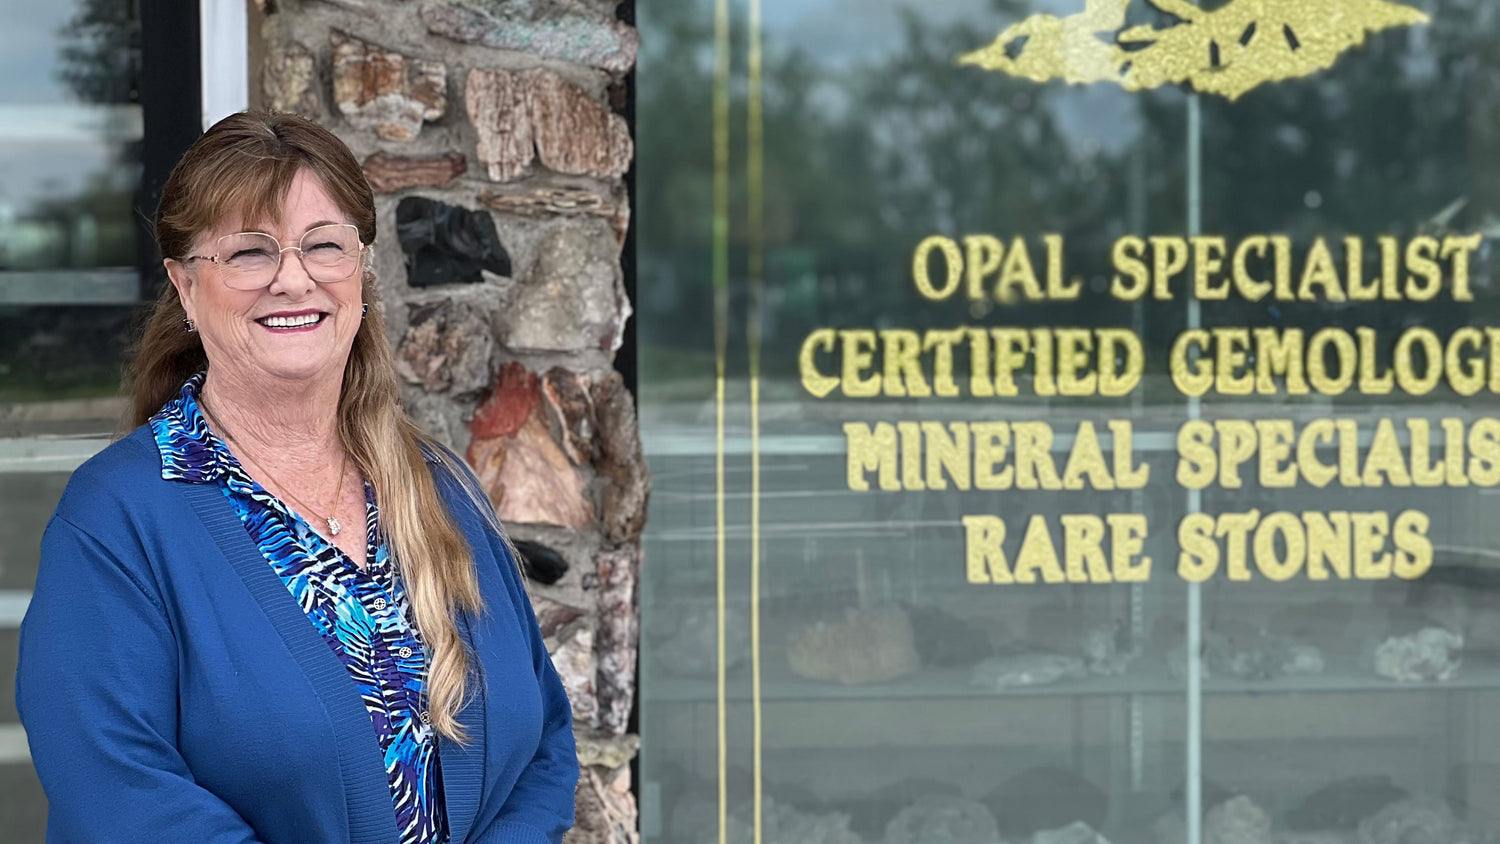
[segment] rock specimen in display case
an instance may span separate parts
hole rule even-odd
[[[1027,654],[1015,656],[993,657],[982,662],[974,668],[971,674],[972,685],[997,691],[1031,686],[1051,684],[1063,680],[1083,677],[1089,674],[1081,658],[1055,654]]]
[[[1122,625],[1105,625],[1092,628],[1083,635],[1081,644],[1088,671],[1094,674],[1106,676],[1116,676],[1124,673],[1138,654],[1129,644],[1128,634]]]
[[[1316,646],[1297,642],[1286,637],[1264,634],[1233,638],[1211,630],[1204,636],[1203,655],[1203,676],[1249,680],[1270,680],[1280,677],[1323,673],[1325,665],[1322,653]],[[1180,680],[1186,675],[1185,649],[1180,644],[1168,653],[1169,668],[1174,677]]]
[[[1461,661],[1459,654],[1463,646],[1463,637],[1441,627],[1429,627],[1409,636],[1394,636],[1381,643],[1375,653],[1374,670],[1378,675],[1402,682],[1449,681],[1456,675]]]
[[[863,844],[862,839],[848,828],[849,816],[837,812],[820,814],[805,813],[766,797],[763,801],[762,828],[762,841],[778,844]],[[731,844],[754,844],[753,806],[747,803],[730,813],[727,826],[727,841]],[[704,844],[717,844],[720,838],[716,835],[704,840]]]
[[[888,681],[916,670],[919,664],[911,622],[905,611],[894,605],[876,605],[857,609],[847,609],[843,621],[819,622],[795,635],[788,641],[787,656],[793,671],[803,677],[819,680],[830,680],[849,685]]]
[[[849,814],[851,830],[868,840],[881,840],[890,821],[907,805],[919,797],[931,795],[961,796],[964,790],[957,783],[913,776],[874,790],[861,790],[855,795],[827,802],[828,808]]]
[[[1056,767],[1043,766],[1025,769],[1004,782],[981,801],[990,808],[1000,825],[1001,833],[1009,840],[1024,839],[1042,830],[1056,830],[1079,820],[1096,828],[1102,826],[1108,813],[1109,803],[1106,792],[1089,780],[1068,770]]]
[[[1358,844],[1460,844],[1464,842],[1484,840],[1475,838],[1460,824],[1447,804],[1438,798],[1427,796],[1421,796],[1392,803],[1361,822],[1358,829]]]
[[[960,797],[937,795],[927,795],[902,810],[891,820],[886,829],[885,844],[996,844],[999,839],[998,826],[995,818],[983,804]]]
[[[1271,821],[1269,815],[1249,798],[1241,795],[1216,806],[1206,814],[1203,824],[1203,835],[1205,844],[1271,844]]]
[[[1038,831],[1031,839],[1030,844],[1110,844],[1106,839],[1087,824],[1080,821],[1059,829]]]
[[[1407,797],[1407,792],[1393,784],[1388,775],[1370,775],[1341,779],[1313,792],[1297,807],[1287,814],[1287,825],[1294,830],[1353,830],[1365,819],[1389,805]]]
[[[697,606],[686,611],[681,617],[674,632],[658,634],[654,632],[646,634],[657,642],[653,648],[655,659],[663,669],[675,675],[695,677],[714,676],[717,672],[717,610],[710,606]],[[748,626],[742,612],[726,606],[725,629],[726,672],[732,672],[748,660],[750,649]]]
[[[969,667],[992,655],[994,650],[986,632],[975,625],[936,606],[903,605],[911,621],[917,653],[922,664],[931,667]]]

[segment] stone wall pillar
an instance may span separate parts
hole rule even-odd
[[[539,622],[572,698],[580,759],[579,820],[569,842],[632,842],[638,838],[628,767],[639,741],[626,730],[634,692],[640,541],[648,490],[633,402],[613,364],[631,308],[622,287],[621,251],[630,209],[622,178],[634,154],[628,125],[615,109],[636,56],[637,33],[617,18],[614,0],[259,0],[259,104],[312,117],[338,134],[360,158],[377,197],[376,271],[409,407],[419,421],[474,464],[525,557]]]

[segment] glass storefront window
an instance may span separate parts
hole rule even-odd
[[[664,0],[643,5],[637,112],[641,428],[655,478],[642,599],[642,835],[647,842],[1087,842],[1485,841],[1500,833],[1500,542],[1490,514],[1500,480],[1500,325],[1495,288],[1500,6],[1467,0],[906,2]]]
[[[36,574],[41,533],[72,468],[101,447],[121,423],[120,377],[130,320],[142,297],[136,206],[141,183],[143,124],[138,92],[141,58],[139,5],[133,0],[64,0],[60,2],[11,4],[0,32],[0,682],[13,689],[18,629]],[[0,842],[42,841],[47,803],[33,769],[11,694],[0,705]]]

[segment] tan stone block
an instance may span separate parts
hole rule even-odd
[[[332,47],[332,83],[334,100],[340,112],[358,129],[372,131],[383,140],[410,141],[418,135],[424,122],[440,119],[446,112],[446,66],[441,62],[414,58],[359,39],[335,29],[330,36]]]

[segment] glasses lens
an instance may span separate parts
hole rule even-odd
[[[328,225],[309,230],[303,237],[301,244],[303,262],[310,276],[316,281],[322,283],[332,283],[346,280],[354,276],[359,267],[360,245],[357,229],[351,225]]]
[[[274,276],[279,263],[280,247],[276,240],[267,235],[258,233],[240,233],[221,237],[217,244],[217,263],[223,268],[223,280],[227,286],[237,289],[255,289],[265,286]]]

